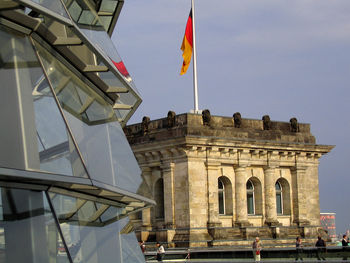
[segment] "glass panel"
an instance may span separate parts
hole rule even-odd
[[[155,217],[159,219],[165,218],[164,217],[164,184],[163,179],[158,179],[158,180],[155,185],[154,192],[154,198],[157,204],[156,203],[155,210]]]
[[[248,181],[246,185],[247,190],[253,190],[253,183],[252,185],[251,181]]]
[[[0,78],[8,84],[12,89],[11,93],[4,92],[10,94],[8,98],[17,96],[21,99],[20,103],[24,122],[19,130],[23,129],[25,134],[27,155],[27,167],[34,170],[38,170],[72,176],[87,177],[83,166],[76,149],[71,139],[50,88],[38,61],[31,44],[26,37],[0,26],[0,41],[3,47],[0,51],[0,59],[3,63],[0,64]],[[18,107],[18,100],[15,105],[10,107]],[[15,144],[11,146],[16,148]]]
[[[115,10],[117,6],[118,2],[118,0],[102,0],[102,2],[100,6],[99,11],[106,12],[108,12],[113,13]]]
[[[39,145],[40,169],[45,171],[72,176],[87,177],[86,173],[70,135],[67,130],[61,114],[58,109],[57,105],[46,79],[42,77],[33,89],[34,108],[36,117],[37,134]]]
[[[107,184],[114,185],[132,192],[137,193],[142,182],[141,171],[120,125],[117,121],[112,106],[108,103],[66,67],[38,44],[36,44],[39,54],[42,58],[44,65],[59,101],[64,111],[66,118],[85,161],[89,175],[93,179]]]
[[[95,10],[93,8],[88,1],[82,0],[63,0],[64,4],[65,4],[67,9],[75,23],[80,27],[90,27],[101,30],[105,30],[104,29]]]
[[[135,88],[135,85],[124,63],[116,49],[110,37],[107,33],[106,31],[101,31],[97,30],[80,28],[83,34],[93,43],[95,48],[102,54],[106,54],[106,58],[109,58],[114,65],[117,70],[131,87]]]
[[[106,30],[108,29],[110,24],[112,20],[112,16],[100,16],[100,20],[102,24]]]
[[[252,193],[248,193],[247,196],[247,206],[248,214],[252,214],[256,213],[254,211],[254,197]]]
[[[70,71],[67,67],[53,57],[54,56],[38,44],[36,44],[43,61],[47,73],[63,109],[69,112],[77,118],[85,122],[89,125],[93,125],[97,121],[111,121],[115,119],[115,116],[111,105],[109,104],[99,95],[92,89],[85,84],[82,79],[81,79]]]
[[[64,18],[69,18],[69,17],[66,12],[60,0],[33,0],[31,1],[41,5],[46,8],[58,14],[59,15],[66,17]],[[31,13],[28,14],[31,15]]]
[[[223,191],[219,191],[218,193],[219,205],[219,214],[225,214],[224,203],[224,195]]]
[[[123,215],[124,212],[125,214],[125,209],[123,208],[115,207],[111,206],[101,215],[101,219],[103,223],[104,222],[111,220],[115,218],[118,218]],[[98,203],[97,205],[99,206]]]
[[[219,178],[218,180],[218,189],[223,189],[224,187],[222,182]]]
[[[72,258],[74,262],[84,262],[88,263],[97,262],[101,263],[114,261],[112,262],[145,262],[134,233],[126,230],[128,229],[128,219],[123,219],[106,224],[100,223],[90,223],[86,222],[86,218],[93,218],[92,214],[96,208],[99,209],[103,205],[96,202],[87,201],[58,194],[50,193],[53,205],[59,220],[62,231]],[[75,211],[74,217],[69,217],[69,211]],[[99,222],[103,221],[100,218]],[[81,208],[77,210],[80,206]]]
[[[281,191],[281,187],[279,183],[277,182],[275,185],[276,192],[277,191]]]
[[[3,211],[3,216],[0,221],[0,262],[8,263],[17,262],[60,263],[69,263],[57,226],[49,206],[44,192],[16,189],[4,188],[0,188],[1,204]]]
[[[281,214],[283,213],[282,208],[282,197],[281,193],[277,193],[276,196],[276,202],[277,210],[277,214]]]

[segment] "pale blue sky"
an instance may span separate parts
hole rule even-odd
[[[343,233],[350,225],[350,209],[348,204],[350,189],[350,179],[347,168],[350,154],[350,51],[350,0],[196,0],[197,63],[198,67],[199,109],[209,109],[213,115],[231,116],[235,112],[239,111],[243,118],[261,119],[262,115],[269,114],[272,120],[288,122],[291,117],[295,117],[301,122],[311,124],[311,130],[318,144],[336,145],[335,149],[329,154],[321,158],[319,171],[321,212],[337,212],[337,233]],[[139,122],[146,115],[153,119],[164,118],[170,109],[179,114],[187,112],[193,108],[192,64],[185,76],[179,76],[182,60],[180,48],[190,7],[190,0],[126,0],[124,5],[113,38],[119,51],[143,98],[143,102],[129,123]]]

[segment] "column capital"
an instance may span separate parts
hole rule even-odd
[[[265,172],[269,170],[273,170],[278,168],[279,166],[278,164],[274,163],[268,163],[267,165],[263,166],[263,169]]]
[[[299,172],[304,172],[307,168],[307,166],[303,164],[299,164],[297,163],[296,165],[290,168],[292,170],[290,171]]]
[[[247,163],[242,163],[244,164],[235,164],[233,167],[235,171],[237,170],[249,168],[247,167],[251,166]]]
[[[174,169],[175,165],[173,162],[165,162],[161,164],[160,168],[164,171],[170,171]]]
[[[147,173],[152,172],[152,168],[148,166],[142,166],[140,167],[142,172],[143,173]]]
[[[220,162],[206,161],[205,164],[208,170],[209,169],[220,169],[218,168],[222,165],[221,164]]]

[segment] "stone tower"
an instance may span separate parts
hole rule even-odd
[[[256,236],[288,243],[288,239],[299,235],[306,238],[316,236],[320,226],[320,217],[318,172],[319,158],[329,152],[334,146],[318,145],[314,137],[310,132],[310,125],[298,123],[296,117],[287,122],[279,122],[271,121],[269,116],[265,115],[262,120],[242,119],[239,112],[230,117],[211,116],[209,111],[203,111],[202,115],[169,113],[167,118],[151,121],[146,117],[144,123],[127,126],[124,130],[143,173],[144,178],[151,190],[151,198],[157,202],[157,206],[146,210],[132,221],[138,226],[140,239],[167,241],[170,245],[186,246],[230,245],[234,244],[245,245],[251,244],[249,240]]]

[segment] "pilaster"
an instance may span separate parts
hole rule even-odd
[[[296,158],[296,166],[291,169],[292,175],[293,198],[293,204],[294,218],[293,222],[300,226],[309,225],[309,222],[307,218],[306,191],[307,187],[306,186],[306,171],[307,167],[303,164],[302,160],[303,155],[299,154]]]
[[[175,207],[174,202],[175,204],[174,182],[174,168],[175,164],[170,162],[165,162],[161,167],[163,176],[164,184],[164,204],[165,222],[166,228],[171,229],[175,228]]]
[[[279,223],[277,219],[276,195],[275,186],[275,174],[276,166],[274,165],[271,165],[264,167],[264,183],[265,205],[265,224],[272,226],[278,225]]]
[[[213,227],[221,225],[219,221],[218,195],[218,179],[220,175],[220,163],[216,162],[206,162],[207,174],[208,199],[208,227]]]
[[[235,175],[235,189],[236,211],[236,220],[235,224],[239,226],[248,226],[249,224],[248,220],[247,203],[246,183],[247,179],[247,165],[241,164],[241,165],[234,167]]]

